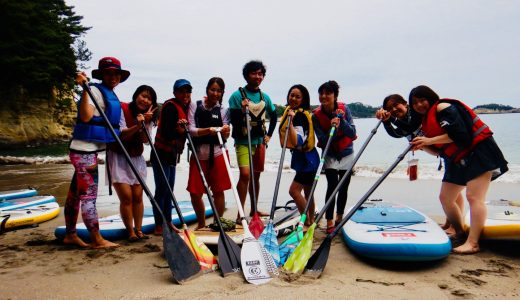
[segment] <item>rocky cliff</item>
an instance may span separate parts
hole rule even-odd
[[[0,109],[0,149],[12,149],[30,146],[50,144],[58,142],[65,142],[70,138],[75,120],[76,112],[76,106],[71,93],[65,95],[54,91],[51,95],[46,97],[30,96],[23,93],[15,97],[11,97],[3,101],[2,109]]]

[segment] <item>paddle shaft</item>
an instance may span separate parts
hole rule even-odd
[[[231,171],[230,163],[228,158],[225,154],[224,159],[229,179],[231,183],[233,193],[241,221],[244,231],[246,235],[252,237],[252,235],[248,227],[241,201],[237,191],[235,182],[233,177]],[[217,131],[217,135],[219,140],[219,142],[223,148],[227,151],[227,149],[223,141],[220,131]]]
[[[352,171],[355,165],[374,135],[376,134],[378,128],[382,122],[382,120],[379,120],[375,127],[371,131],[370,135],[369,135],[360,149],[339,182],[336,186],[332,193],[326,201],[324,206],[319,213],[315,220],[315,223],[318,224],[330,205],[333,203],[334,198],[339,191],[340,188],[346,180]]]
[[[154,205],[165,223],[168,224],[168,222],[165,217],[161,209],[156,201],[153,196],[145,182],[140,175],[137,169],[133,163],[127,151],[123,145],[119,137],[116,133],[112,125],[109,121],[103,109],[101,109],[95,98],[92,93],[89,87],[86,83],[82,84],[83,89],[87,92],[99,113],[102,117],[106,123],[107,127],[111,134],[118,144],[121,149],[126,160],[135,176],[153,205]],[[169,226],[167,226],[169,231],[173,232]]]
[[[210,190],[201,165],[197,154],[196,149],[186,124],[183,125],[186,131],[186,135],[190,146],[192,150],[194,158],[198,168],[200,176],[201,176],[205,190],[207,194],[209,202],[214,213],[214,217],[218,225],[220,233],[223,235],[225,235],[222,224],[220,220],[220,215],[219,215],[215,205],[213,196]],[[227,155],[224,150],[221,155]]]
[[[250,196],[253,200],[252,210],[255,214],[257,211],[257,206],[256,191],[254,175],[254,170],[252,154],[252,146],[251,137],[250,130],[251,132],[250,117],[250,113],[248,105],[246,105],[245,110],[245,115],[247,132],[248,148],[249,157],[250,181],[252,193]],[[248,99],[243,88],[239,89],[243,100]]]
[[[146,136],[150,146],[153,154],[155,157],[160,169],[162,177],[166,184],[170,193],[171,199],[173,203],[180,221],[184,228],[187,228],[187,224],[186,224],[178,203],[175,196],[174,197],[173,189],[170,185],[169,183],[159,156],[148,132],[146,129],[144,121],[141,124]]]
[[[345,224],[354,214],[361,206],[379,186],[386,178],[404,158],[406,154],[410,151],[413,146],[409,144],[404,151],[400,154],[396,160],[374,184],[356,204],[355,206],[351,208],[347,214],[329,235],[331,239],[335,237],[339,232],[340,230]]]
[[[313,199],[313,195],[317,185],[325,160],[326,155],[329,149],[332,142],[332,137],[333,137],[336,130],[336,126],[332,126],[329,132],[329,137],[326,144],[321,156],[319,165],[317,170],[315,176],[312,187],[311,188],[304,211],[302,215],[306,215],[312,203]]]
[[[271,221],[274,217],[278,195],[281,176],[285,154],[288,139],[289,131],[292,119],[292,116],[288,116],[287,121],[288,119],[287,127],[285,133],[284,141],[281,154],[278,170],[276,183],[274,192],[273,197],[270,215],[270,219]]]

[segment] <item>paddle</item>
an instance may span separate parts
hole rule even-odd
[[[247,133],[248,147],[249,159],[249,163],[250,175],[249,173],[251,187],[251,191],[250,196],[252,200],[252,207],[251,207],[253,214],[249,224],[249,229],[255,238],[256,240],[260,236],[264,229],[264,225],[257,211],[257,202],[254,171],[252,152],[251,134],[250,133],[251,129],[250,120],[250,113],[249,108],[247,105],[245,109],[245,114]],[[243,88],[239,88],[241,95],[243,100],[247,99],[245,92]]]
[[[338,234],[340,230],[368,198],[379,186],[393,170],[404,158],[407,153],[411,150],[412,146],[410,143],[404,151],[400,154],[396,160],[374,184],[356,204],[351,208],[347,214],[329,235],[327,235],[325,239],[314,254],[308,261],[305,267],[305,273],[317,279],[322,273],[326,265],[329,255],[332,239]]]
[[[292,119],[292,116],[289,116],[282,149],[278,170],[276,182],[271,208],[269,220],[267,225],[264,229],[259,238],[260,243],[262,244],[271,255],[276,265],[279,266],[280,264],[280,255],[277,238],[277,234],[274,227],[274,223],[273,219],[275,213],[281,176],[285,154],[289,133],[289,131]]]
[[[161,171],[162,178],[166,184],[168,188],[171,200],[173,203],[180,221],[182,225],[181,236],[190,249],[193,253],[200,264],[203,272],[208,272],[216,270],[218,266],[215,256],[213,254],[205,244],[197,240],[195,234],[189,230],[181,211],[180,206],[177,201],[172,188],[169,183],[163,167],[155,147],[147,130],[144,121],[141,124],[142,128],[145,133],[153,154],[155,157]]]
[[[110,123],[105,113],[100,107],[87,84],[83,81],[82,85],[83,89],[87,92],[95,106],[105,122],[107,127],[123,152],[125,158],[140,184],[153,205],[156,207],[162,217],[164,226],[164,227],[168,229],[163,231],[163,240],[164,254],[172,274],[173,278],[177,283],[181,284],[201,274],[201,269],[200,265],[189,248],[178,234],[170,227],[171,221],[167,221],[164,215],[145,182],[140,175],[123,145],[119,137]]]
[[[358,152],[340,181],[336,186],[332,193],[326,201],[324,206],[316,218],[314,223],[311,227],[306,234],[304,238],[307,243],[301,243],[297,246],[298,251],[295,250],[293,256],[294,261],[290,267],[289,266],[286,268],[296,273],[303,271],[305,265],[310,256],[312,248],[313,242],[313,236],[314,230],[317,225],[325,213],[328,207],[333,203],[335,195],[337,194],[340,188],[348,177],[351,172],[352,172],[353,168],[359,159],[374,135],[376,134],[377,130],[380,125],[382,121],[380,120],[377,124],[373,129]]]
[[[241,251],[238,245],[224,232],[220,217],[215,205],[213,196],[210,190],[196,151],[192,138],[186,125],[184,125],[186,131],[186,135],[199,171],[209,202],[214,213],[214,218],[217,223],[219,229],[218,252],[219,264],[224,277],[230,274],[238,272],[241,270],[240,254]],[[223,151],[222,155],[227,156],[226,151]]]
[[[272,279],[272,276],[278,276],[278,271],[274,262],[271,256],[258,240],[256,240],[250,231],[247,223],[239,196],[236,187],[232,174],[228,156],[224,155],[225,162],[227,171],[232,187],[233,194],[236,202],[244,232],[245,237],[242,244],[241,261],[242,269],[245,277],[248,282],[257,285],[266,283]],[[217,134],[219,141],[223,148],[227,150],[222,138],[221,133],[217,130]]]
[[[332,126],[329,132],[329,137],[327,141],[326,145],[322,153],[319,165],[317,169],[313,183],[309,194],[305,208],[301,216],[297,229],[286,238],[282,243],[279,248],[281,261],[284,265],[284,269],[291,270],[294,263],[293,261],[289,259],[295,250],[303,239],[303,227],[307,217],[307,213],[314,199],[313,196],[316,187],[324,164],[326,155],[330,146],[336,127]],[[312,229],[310,227],[311,234],[314,230],[315,225]],[[310,249],[308,255],[310,257]]]

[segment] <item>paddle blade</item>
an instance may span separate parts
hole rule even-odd
[[[243,241],[241,255],[241,265],[245,277],[248,282],[257,285],[264,284],[268,282],[272,279],[272,275],[278,276],[278,271],[274,262],[271,256],[260,243],[260,242],[250,235],[248,235]]]
[[[201,266],[190,249],[179,235],[172,230],[164,223],[163,239],[164,254],[174,279],[177,283],[182,284],[187,281],[200,275],[201,273]]]
[[[303,238],[304,237],[303,228],[302,226],[298,226],[296,230],[291,233],[279,246],[280,262],[283,265],[292,254]]]
[[[332,239],[330,236],[327,236],[320,246],[314,254],[309,260],[305,268],[305,274],[310,276],[316,278],[320,277],[327,263],[330,251]]]
[[[277,234],[274,228],[273,222],[270,221],[260,236],[258,240],[269,253],[271,256],[276,266],[280,266],[280,256],[278,243],[277,238]]]
[[[228,235],[220,233],[218,243],[218,259],[221,271],[223,276],[225,277],[228,275],[236,273],[241,271],[241,262],[240,258],[241,254],[241,249]]]
[[[196,258],[199,262],[202,272],[206,273],[214,271],[218,268],[218,264],[216,258],[206,245],[197,239],[194,233],[186,229],[183,230],[181,235],[184,240],[189,246],[190,249]]]
[[[313,242],[313,236],[316,225],[314,222],[309,228],[307,232],[304,236],[300,243],[296,248],[291,256],[290,255],[283,267],[287,271],[294,273],[302,273],[311,253]]]
[[[252,234],[257,240],[264,230],[264,225],[258,213],[255,213],[252,218],[249,224],[249,229]]]

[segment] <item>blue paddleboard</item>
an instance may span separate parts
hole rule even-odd
[[[100,233],[105,239],[114,240],[125,239],[128,235],[125,227],[120,215],[116,213],[116,215],[107,216],[99,219]],[[142,233],[149,234],[154,231],[155,226],[152,207],[145,207],[142,225]],[[192,223],[197,221],[196,215],[191,203],[191,201],[179,201],[180,208],[185,221],[187,224]],[[90,235],[84,223],[78,223],[76,227],[77,233],[80,238],[86,241],[90,241]],[[66,235],[65,226],[58,226],[55,231],[55,235],[58,239],[62,239]],[[172,209],[172,215],[173,223],[177,226],[181,224],[175,209]],[[209,204],[205,200],[205,213],[206,217],[213,215],[213,212]]]
[[[344,241],[349,248],[359,255],[379,260],[402,261],[426,261],[439,260],[448,256],[452,249],[450,240],[443,230],[431,219],[425,215],[407,206],[387,202],[375,201],[368,201],[357,211],[341,230]]]

